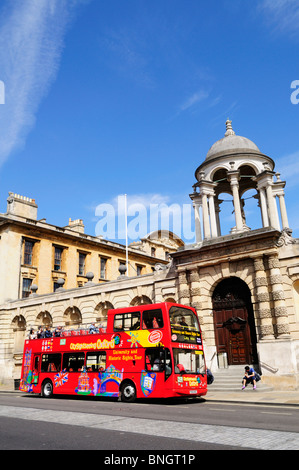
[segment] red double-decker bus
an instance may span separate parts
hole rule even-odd
[[[109,310],[107,316],[107,328],[90,335],[88,330],[64,331],[57,337],[25,340],[20,391],[38,393],[45,397],[50,397],[54,394],[64,394],[121,397],[122,401],[130,402],[138,398],[150,397],[155,398],[203,396],[207,393],[207,378],[201,330],[195,309],[174,303],[161,303]]]

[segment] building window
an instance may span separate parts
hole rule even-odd
[[[142,272],[143,266],[138,265],[136,266],[137,276],[141,276],[142,274]]]
[[[54,270],[57,271],[61,271],[62,269],[62,257],[63,249],[59,247],[54,247]]]
[[[56,282],[54,282],[53,285],[53,292],[54,292],[59,288],[62,286],[58,283]]]
[[[107,271],[106,272],[107,266],[107,260],[108,259],[100,257],[100,278],[102,279],[106,279]]]
[[[23,278],[22,287],[22,298],[30,297],[29,296],[31,292],[31,289],[32,279],[27,278]]]
[[[85,268],[86,258],[86,254],[82,253],[79,253],[79,275],[85,275]]]
[[[151,255],[152,257],[156,257],[156,249],[153,247],[151,247]]]
[[[34,242],[27,240],[25,240],[24,245],[24,264],[27,265],[32,265],[33,253]]]

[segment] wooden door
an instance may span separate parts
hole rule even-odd
[[[251,341],[250,327],[248,321],[248,311],[246,302],[242,297],[242,292],[230,290],[219,290],[213,299],[213,310],[215,334],[217,353],[227,353],[228,365],[246,364],[252,362],[254,357]]]

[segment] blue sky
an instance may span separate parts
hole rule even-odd
[[[261,151],[274,159],[282,179],[286,181],[286,201],[290,225],[294,236],[299,237],[298,201],[299,159],[299,104],[291,103],[291,83],[299,78],[299,6],[297,0],[216,0],[208,2],[197,0],[2,0],[0,11],[0,81],[5,85],[5,103],[0,105],[0,211],[4,213],[9,190],[36,199],[38,206],[38,216],[55,225],[65,226],[69,219],[83,218],[86,233],[95,235],[98,219],[95,214],[97,205],[114,203],[118,195],[127,193],[129,203],[138,202],[147,205],[155,202],[181,205],[190,203],[189,195],[195,182],[194,171],[203,161],[211,145],[224,136],[226,118],[230,118],[236,133],[254,141]],[[256,222],[256,210],[248,201],[249,225]]]

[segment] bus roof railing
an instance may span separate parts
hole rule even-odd
[[[30,339],[45,339],[53,337],[61,337],[78,336],[82,336],[92,334],[106,333],[106,326],[99,322],[94,322],[87,324],[76,324],[72,325],[51,327],[43,326],[36,328],[30,328],[28,334]],[[47,330],[51,334],[44,335]],[[43,332],[41,333],[41,327]]]

